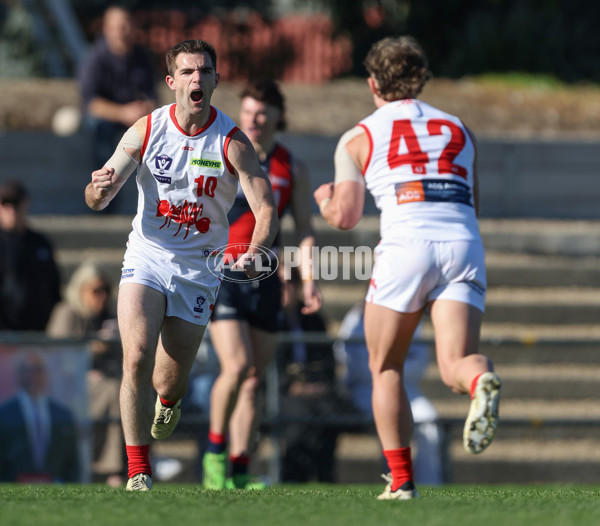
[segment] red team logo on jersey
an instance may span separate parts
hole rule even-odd
[[[197,217],[202,215],[203,209],[203,204],[190,203],[186,200],[182,205],[175,205],[166,200],[162,200],[157,202],[157,210],[156,217],[165,217],[165,221],[160,228],[167,226],[168,229],[172,221],[180,225],[174,235],[177,236],[181,230],[182,226],[186,225],[186,231],[183,239],[187,238],[191,226],[195,225],[198,231],[203,234],[209,231],[210,225],[210,219],[207,217]]]

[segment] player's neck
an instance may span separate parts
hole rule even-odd
[[[258,157],[261,162],[265,161],[268,156],[271,152],[275,146],[275,140],[274,138],[268,141],[254,142],[253,141],[253,145]]]
[[[180,128],[190,135],[193,135],[206,125],[210,116],[210,106],[199,114],[192,114],[184,112],[180,113],[178,112],[179,104],[175,110],[175,117]]]

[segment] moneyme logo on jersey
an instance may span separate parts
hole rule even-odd
[[[199,158],[192,158],[189,165],[199,167],[221,169],[223,163],[219,160],[215,160]]]
[[[167,175],[171,168],[173,160],[172,158],[165,154],[160,154],[155,157],[154,164],[155,168],[159,173],[153,173],[154,178],[155,177],[158,182],[170,184],[172,179],[170,175]]]
[[[206,261],[207,269],[215,276],[225,281],[239,282],[258,281],[265,279],[277,271],[279,265],[279,261],[276,255],[272,250],[265,247],[258,247],[258,251],[255,258],[255,268],[259,275],[253,278],[248,278],[244,270],[232,268],[238,258],[232,254],[244,254],[248,248],[248,244],[229,244],[212,251]],[[222,274],[224,270],[230,270],[231,273],[224,275]]]

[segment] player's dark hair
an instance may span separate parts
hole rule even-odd
[[[166,55],[166,59],[167,69],[170,76],[174,76],[176,69],[176,59],[178,55],[182,53],[191,54],[199,54],[204,52],[208,53],[211,58],[213,69],[217,72],[217,56],[214,47],[209,43],[203,40],[186,40],[175,45],[169,49]]]
[[[277,107],[280,111],[280,118],[276,128],[281,131],[285,129],[287,124],[285,117],[285,100],[277,82],[271,79],[257,79],[250,81],[245,85],[240,94],[240,98],[250,97],[264,103]]]

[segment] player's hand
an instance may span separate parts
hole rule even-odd
[[[231,269],[235,271],[244,271],[247,277],[251,279],[257,277],[261,272],[257,270],[257,268],[259,261],[256,259],[261,256],[259,255],[246,252],[234,263]]]
[[[302,287],[304,300],[304,304],[301,310],[301,314],[311,314],[318,311],[322,305],[322,297],[320,292],[316,284],[313,280],[308,280],[303,282]]]
[[[113,168],[104,167],[100,169],[92,172],[92,185],[95,196],[99,200],[104,198],[113,190],[114,186],[113,181],[115,173]]]
[[[314,191],[313,196],[318,206],[320,206],[321,202],[326,199],[330,199],[333,197],[334,189],[334,184],[335,183],[331,182],[327,183],[321,185]]]

